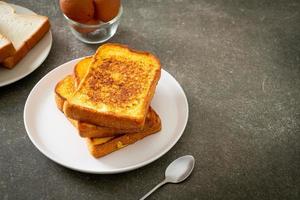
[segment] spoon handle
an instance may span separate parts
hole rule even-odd
[[[145,199],[149,196],[156,190],[163,185],[169,182],[165,179],[166,180],[164,180],[157,185],[150,191],[141,198],[140,199],[140,200],[144,200]]]

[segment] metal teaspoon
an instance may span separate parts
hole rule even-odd
[[[195,160],[193,156],[189,155],[185,155],[187,156],[183,156],[173,161],[167,168],[165,172],[165,180],[164,180],[156,186],[144,196],[139,200],[143,200],[145,199],[157,189],[163,185],[167,183],[179,183],[185,180],[191,173],[194,167]]]

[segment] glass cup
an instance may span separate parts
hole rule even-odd
[[[64,14],[63,14],[66,20],[71,31],[76,38],[85,43],[93,44],[102,43],[108,40],[112,37],[113,37],[117,30],[123,11],[123,9],[121,5],[118,13],[116,17],[111,20],[107,22],[100,22],[97,24],[92,24],[92,25],[80,23],[73,20],[69,18]]]

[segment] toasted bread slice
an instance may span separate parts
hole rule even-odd
[[[68,118],[71,123],[77,128],[81,137],[110,137],[118,135],[127,133],[131,133],[140,131],[141,130],[135,129],[122,129],[110,128],[101,126],[97,126],[95,125],[82,122]],[[55,90],[55,97],[56,103],[58,108],[63,112],[63,106],[66,100],[74,93],[75,89],[75,80],[74,76],[70,75],[68,75],[56,85]],[[146,121],[148,120],[147,118]]]
[[[4,36],[0,34],[0,62],[4,60],[6,58],[13,55],[15,53],[15,49],[11,41],[9,40]]]
[[[121,136],[108,139],[105,140],[105,141],[98,138],[87,138],[87,142],[90,153],[95,157],[98,158],[106,155],[122,148],[134,143],[139,140],[140,140],[149,135],[156,133],[161,130],[161,122],[159,116],[154,112],[148,112],[147,116],[149,119],[145,124],[144,130],[140,132],[136,133],[126,134]]]
[[[91,124],[75,120],[72,121],[76,121],[76,127],[78,128],[79,132],[82,137],[107,137],[122,133],[122,134],[126,133],[130,133],[137,132],[140,130],[136,128],[127,129],[107,128],[109,127],[98,126]],[[87,57],[78,62],[78,63],[74,68],[74,72],[76,83],[76,85],[79,85],[87,73],[88,71],[89,66],[92,61],[92,57]]]
[[[68,118],[71,123],[77,128],[79,133],[81,137],[108,137],[122,134],[126,133],[130,133],[139,131],[139,129],[119,129],[100,126],[95,125],[82,122]],[[75,77],[71,75],[69,75],[66,77],[57,84],[55,88],[55,97],[56,103],[58,108],[63,112],[63,106],[65,102],[74,92],[76,88],[75,85]]]
[[[127,47],[116,44],[105,44],[100,47],[94,56],[88,72],[73,95],[68,99],[64,105],[64,113],[70,118],[101,126],[117,128],[120,129],[143,128],[150,102],[154,94],[155,89],[160,76],[160,72],[161,68],[158,59],[149,53],[132,50]]]
[[[75,67],[75,75],[77,78],[71,75],[66,76],[64,79],[57,83],[56,87],[55,88],[55,98],[57,105],[57,106],[63,113],[63,106],[65,102],[75,91],[76,87],[75,79],[79,81],[80,83],[81,78],[85,76],[87,69],[88,71],[88,64],[87,60],[90,58],[86,58],[82,60],[78,62],[78,63]],[[80,136],[85,137],[109,137],[126,133],[131,133],[141,131],[138,129],[121,129],[104,127],[86,123],[68,118],[74,126],[78,129]]]
[[[91,154],[96,158],[101,157],[135,142],[147,136],[155,133],[161,130],[161,122],[159,117],[154,110],[150,107],[147,115],[145,124],[142,131],[137,132],[133,133],[129,133],[121,135],[122,132],[104,127],[100,127],[93,125],[79,122],[75,120],[69,119],[72,124],[80,130],[81,124],[85,124],[90,127],[87,129],[91,132],[84,132],[79,134],[84,137],[88,136],[91,138],[87,138],[88,147]],[[59,82],[56,87],[56,100],[58,108],[61,110],[63,106],[64,102],[68,95],[61,94],[68,90],[72,94],[72,88],[74,89],[75,82],[75,78],[69,74],[64,80]],[[97,136],[100,135],[100,137]]]
[[[161,129],[161,122],[159,117],[153,109],[149,108],[149,111],[147,115],[145,125],[142,131],[134,133],[129,133],[124,135],[120,135],[116,136],[117,131],[110,135],[105,135],[111,137],[103,137],[99,138],[97,135],[103,136],[103,130],[106,131],[112,130],[108,128],[96,126],[91,124],[83,123],[73,120],[69,118],[72,124],[80,130],[80,126],[81,127],[87,126],[87,132],[82,132],[91,138],[87,138],[87,143],[91,154],[96,158],[101,157],[135,142],[149,135],[153,134],[157,132]],[[75,79],[79,82],[85,75],[88,68],[88,60],[89,58],[85,58],[76,65],[74,73],[77,78],[70,75],[58,83],[55,90],[56,94],[56,101],[59,109],[62,109],[64,103],[67,98],[74,92],[75,88]]]
[[[2,34],[12,42],[14,47],[16,51],[13,55],[5,59],[2,63],[3,66],[9,68],[13,68],[34,46],[48,31],[50,27],[49,21],[47,17],[38,15],[22,14],[16,14],[13,8],[8,4],[4,2],[0,1],[0,33]]]

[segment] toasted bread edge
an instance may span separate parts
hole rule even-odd
[[[93,145],[90,138],[87,138],[87,140],[88,148],[90,152],[95,158],[99,158],[109,154],[115,151],[125,147],[138,141],[152,134],[159,132],[161,129],[161,121],[159,117],[155,112],[154,110],[155,117],[153,118],[157,121],[153,123],[153,126],[148,129],[141,132],[128,134],[115,138],[111,140],[106,143],[99,145]]]

